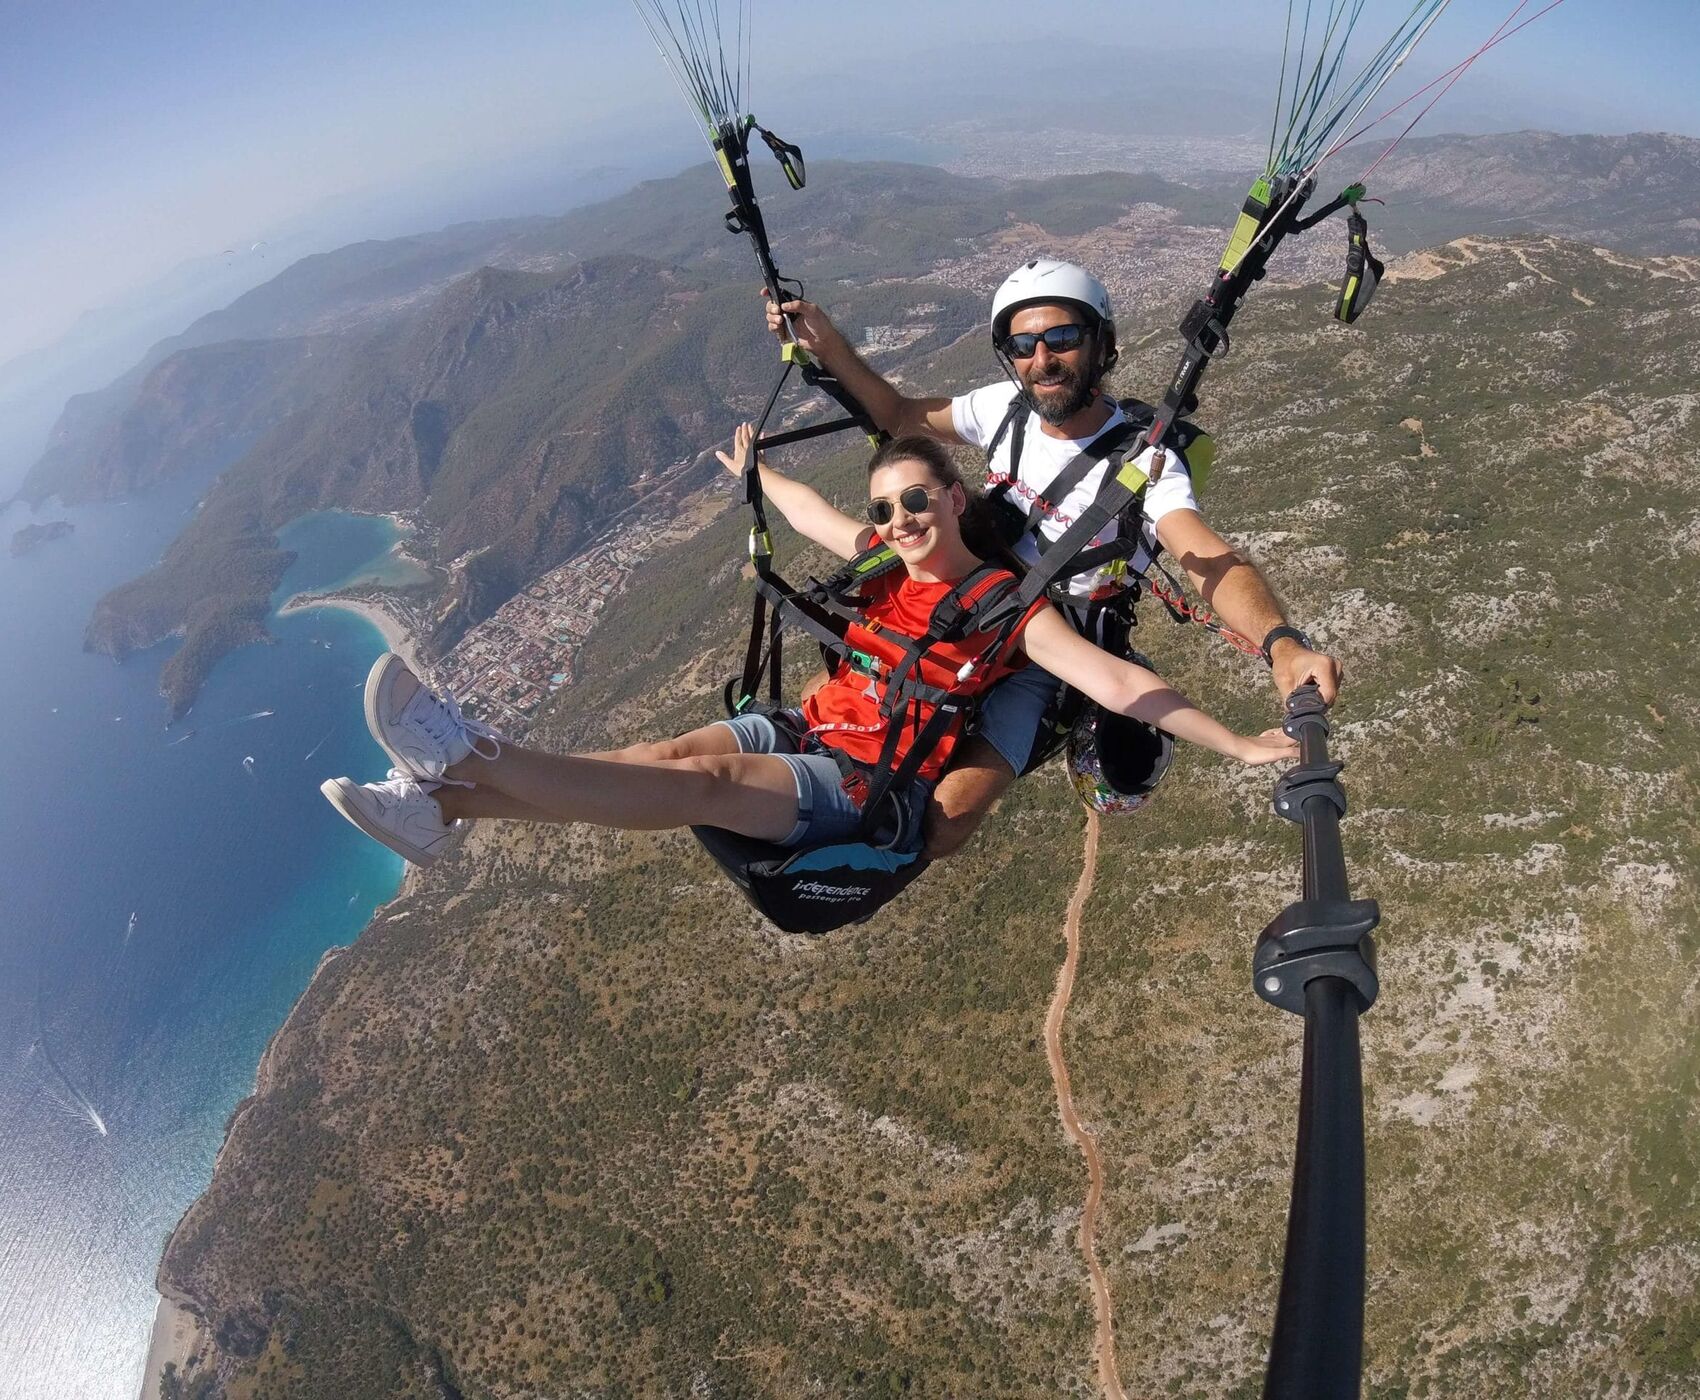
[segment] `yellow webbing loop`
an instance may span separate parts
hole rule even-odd
[[[718,140],[713,145],[715,157],[724,181],[730,190],[736,191],[737,187],[736,175],[728,157]]]
[[[1238,267],[1256,238],[1263,217],[1267,212],[1272,192],[1266,175],[1255,181],[1248,194],[1246,206],[1258,206],[1259,212],[1253,213],[1249,208],[1243,207],[1232,231],[1219,267],[1222,272],[1229,272]]]
[[[1132,491],[1138,491],[1148,483],[1147,473],[1132,460],[1124,462],[1116,477],[1117,482]]]
[[[1188,446],[1185,453],[1185,459],[1195,493],[1201,493],[1205,490],[1214,464],[1215,444],[1210,434],[1201,432]]]

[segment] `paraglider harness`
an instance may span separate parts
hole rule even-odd
[[[869,765],[806,734],[790,734],[800,751],[828,754],[839,766],[843,787],[862,807],[862,823],[853,838],[787,847],[705,825],[691,828],[703,846],[760,912],[785,931],[817,935],[868,918],[925,870],[917,774],[940,743],[970,728],[984,669],[999,659],[1032,606],[1014,606],[1018,580],[1001,566],[985,565],[963,580],[935,606],[923,635],[900,644],[863,626],[859,588],[901,565],[894,551],[882,545],[865,551],[824,581],[810,578],[803,589],[792,588],[773,568],[773,546],[756,462],[761,451],[859,427],[875,447],[886,439],[861,405],[793,339],[781,345],[783,366],[761,410],[741,470],[743,497],[754,517],[748,542],[757,595],[743,670],[724,690],[728,715],[765,714],[777,725],[790,727],[782,698],[782,630],[796,625],[818,643],[828,670],[854,669],[878,683],[884,738],[879,758]],[[726,227],[751,239],[766,286],[776,301],[803,296],[802,285],[777,272],[748,167],[749,135],[758,131],[778,159],[793,190],[804,188],[805,172],[801,152],[747,118],[719,125],[711,142],[731,200]],[[766,436],[763,430],[792,371],[845,410],[840,418]],[[989,640],[979,654],[955,674],[942,674],[928,654],[935,646],[984,633]],[[905,732],[910,744],[898,758]]]
[[[1131,635],[1137,621],[1136,606],[1152,581],[1128,566],[1143,551],[1150,551],[1150,565],[1160,570],[1159,548],[1144,538],[1143,502],[1151,482],[1144,470],[1128,461],[1130,447],[1149,429],[1157,410],[1137,398],[1118,402],[1124,420],[1104,430],[1058,473],[1042,494],[1021,490],[1020,462],[1032,404],[1019,392],[984,450],[989,471],[1004,440],[1009,441],[1009,463],[988,493],[1005,545],[1012,546],[1029,534],[1039,550],[1039,563],[1030,568],[1025,589],[1033,598],[1046,597],[1088,639],[1118,658],[1133,659]],[[1069,557],[1039,527],[1092,472],[1103,466],[1104,480],[1099,496],[1124,475],[1136,485],[1116,515],[1117,538]],[[1083,709],[1093,702],[1064,684],[1048,704],[1022,776],[1042,766],[1061,750]],[[1214,442],[1208,433],[1189,421],[1177,422],[1165,450],[1202,492],[1214,458]],[[1107,581],[1086,600],[1069,590],[1074,578],[1105,569]],[[1160,594],[1176,621],[1188,620],[1169,599],[1179,595],[1165,588]],[[1031,495],[1032,504],[1023,509],[1019,495]],[[1036,574],[1044,578],[1041,586],[1031,583]]]
[[[744,668],[724,691],[729,715],[760,714],[785,727],[790,716],[782,701],[783,629],[795,625],[818,642],[823,661],[835,677],[854,671],[876,685],[883,738],[878,759],[866,763],[812,735],[790,731],[798,751],[829,755],[839,767],[842,785],[863,811],[860,826],[852,837],[788,847],[711,827],[694,827],[692,831],[758,910],[785,931],[818,934],[868,918],[928,868],[921,850],[924,789],[915,779],[939,745],[971,729],[986,675],[994,671],[1031,609],[1014,605],[1020,581],[1000,565],[982,564],[936,603],[922,636],[900,637],[865,626],[860,587],[902,566],[894,551],[883,545],[865,551],[831,576],[796,590],[774,571],[758,479],[752,489],[758,521],[750,536],[757,595]],[[987,638],[966,665],[945,667],[929,654],[940,644],[979,636]]]

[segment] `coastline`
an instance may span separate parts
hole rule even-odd
[[[154,1285],[158,1300],[138,1400],[158,1400],[166,1364],[175,1364],[181,1376],[191,1358],[212,1339],[206,1325],[191,1307],[189,1298],[171,1287],[164,1277],[164,1261],[173,1237],[204,1196],[205,1190],[192,1201],[162,1247]],[[219,1170],[232,1136],[252,1100],[271,1088],[271,1056],[289,1031],[305,1001],[325,969],[348,950],[346,944],[326,948],[302,992],[262,1052],[256,1068],[251,1095],[235,1109],[214,1161],[213,1174]],[[378,913],[409,894],[414,878],[412,868],[405,870],[402,885],[391,899],[374,911],[374,920]]]
[[[297,594],[277,608],[277,615],[282,616],[318,608],[334,608],[358,614],[376,627],[382,635],[389,650],[401,656],[416,674],[424,674],[425,670],[413,633],[400,619],[377,603],[347,598],[314,596],[310,594]]]
[[[175,1365],[180,1376],[191,1360],[211,1339],[204,1323],[188,1304],[188,1299],[172,1290],[163,1278],[156,1276],[154,1286],[158,1299],[137,1400],[158,1400],[166,1365]],[[301,592],[275,608],[279,617],[320,608],[334,608],[357,614],[376,627],[390,650],[401,656],[418,673],[424,670],[413,632],[401,619],[377,602],[341,597],[324,597]],[[263,1093],[269,1084],[269,1063],[274,1047],[288,1031],[308,993],[326,967],[346,950],[342,945],[326,949],[303,990],[268,1043],[255,1070],[253,1094]],[[238,1105],[215,1157],[213,1171],[217,1170],[245,1105]],[[410,869],[389,904],[409,893]],[[185,1213],[185,1218],[200,1200],[200,1194]],[[170,1240],[161,1251],[160,1269]]]
[[[206,1341],[199,1318],[179,1302],[162,1294],[157,1305],[138,1400],[158,1400],[166,1365],[175,1365],[179,1376],[185,1370],[191,1358]]]

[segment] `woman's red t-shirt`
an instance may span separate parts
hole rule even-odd
[[[812,734],[862,763],[878,763],[886,737],[886,722],[878,707],[884,683],[842,662],[829,679],[803,702],[803,713]],[[919,582],[900,570],[864,585],[863,625],[876,634],[887,633],[898,648],[925,634],[935,608],[959,581]],[[996,657],[977,667],[965,682],[956,677],[962,665],[978,657],[994,639],[984,631],[933,645],[921,664],[921,680],[963,695],[978,695],[1027,662],[1015,649],[1020,632],[1044,603],[1035,604]],[[920,778],[935,779],[942,773],[959,738],[959,726],[948,731],[917,771]],[[907,721],[906,711],[899,711],[895,719],[904,725],[893,763],[902,762],[918,728]],[[924,707],[919,724],[924,725],[931,714],[931,706]]]

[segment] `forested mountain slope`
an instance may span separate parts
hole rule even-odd
[[[234,1394],[306,1396],[1086,1396],[1095,1392],[1090,1297],[1074,1238],[1085,1180],[1059,1129],[1039,1035],[1080,850],[1082,814],[1054,769],[1018,786],[969,852],[938,867],[874,923],[813,942],[779,936],[756,920],[688,839],[487,826],[388,907],[355,945],[324,967],[267,1056],[257,1094],[237,1114],[211,1186],[171,1238],[161,1283],[193,1301],[218,1337],[206,1369]],[[1700,600],[1700,428],[1692,366],[1700,303],[1692,264],[1631,259],[1552,239],[1468,240],[1403,262],[1358,330],[1321,319],[1322,288],[1261,289],[1206,393],[1222,452],[1207,513],[1254,554],[1348,674],[1335,732],[1354,806],[1344,828],[1356,891],[1382,901],[1383,998],[1364,1023],[1370,1209],[1367,1396],[1688,1395],[1700,1379],[1700,1147],[1689,1128],[1696,1085],[1698,675],[1686,625]],[[1121,1370],[1131,1394],[1257,1395],[1286,1209],[1301,1030],[1249,990],[1254,934],[1297,891],[1297,834],[1268,811],[1270,775],[1187,750],[1151,808],[1106,828],[1066,1046],[1081,1114],[1097,1131],[1109,1178],[1098,1246],[1115,1295]],[[556,748],[634,739],[704,721],[741,647],[743,521],[734,512],[645,567],[592,634],[578,685],[557,695],[535,737]],[[1184,689],[1239,727],[1262,727],[1276,710],[1263,668],[1153,612],[1139,642]],[[910,369],[916,382],[957,389],[991,375],[984,349],[967,340]],[[1153,336],[1124,358],[1120,387],[1150,393],[1171,369],[1173,341]],[[854,452],[810,470],[844,500],[861,489]]]

